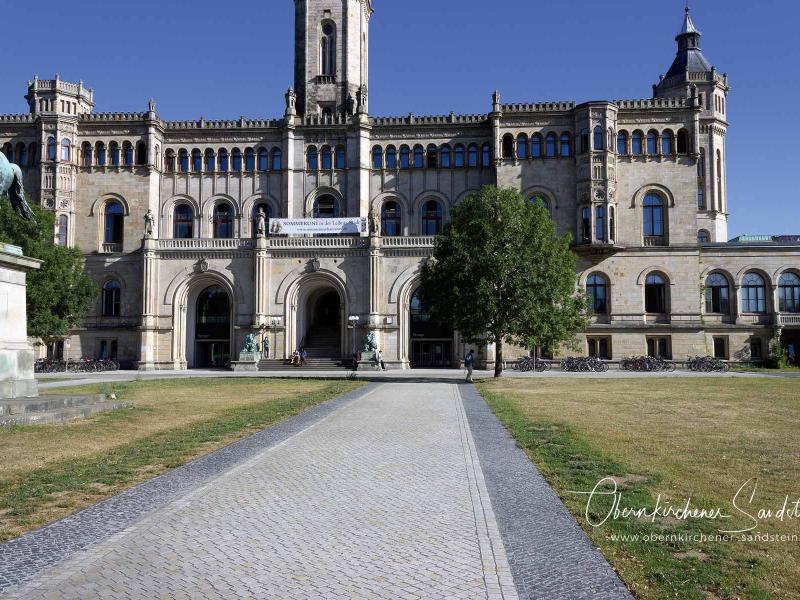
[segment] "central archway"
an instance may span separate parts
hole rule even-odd
[[[348,355],[345,345],[347,334],[346,324],[347,296],[345,285],[336,277],[326,272],[318,272],[304,276],[287,294],[287,329],[286,348],[287,356],[297,349],[305,348],[311,360],[319,358],[339,360]]]
[[[230,363],[231,340],[231,302],[227,291],[218,285],[213,285],[206,288],[197,296],[194,313],[194,341],[193,366],[197,368],[221,368],[226,366]]]
[[[452,328],[433,322],[425,311],[417,289],[412,295],[409,303],[410,359],[410,368],[451,368],[454,364],[454,332]]]

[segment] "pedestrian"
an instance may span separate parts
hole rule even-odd
[[[375,360],[381,371],[385,371],[385,364],[383,360],[382,355],[379,349],[376,349],[375,358]]]
[[[268,359],[270,354],[270,346],[269,341],[266,337],[263,342],[263,352],[264,358]]]
[[[291,364],[296,367],[300,366],[300,354],[298,350],[296,350],[292,353],[291,358]]]
[[[468,354],[464,357],[464,365],[467,372],[466,375],[466,382],[470,383],[474,382],[472,377],[473,373],[475,356],[474,350],[470,350]]]
[[[353,352],[352,359],[352,370],[357,372],[358,368],[358,361],[359,363],[358,356],[358,352],[356,351],[357,352]]]
[[[303,367],[305,366],[308,356],[307,352],[305,349],[301,349],[300,358],[300,366]]]

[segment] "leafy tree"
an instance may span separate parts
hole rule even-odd
[[[535,345],[549,347],[573,340],[576,334],[587,326],[587,303],[584,295],[576,290],[576,260],[570,248],[570,236],[557,237],[555,226],[545,206],[524,200],[516,190],[486,186],[454,207],[450,224],[436,240],[433,258],[422,269],[421,299],[432,319],[452,325],[468,343],[494,342],[496,346],[495,378],[502,374],[503,342],[530,347]]]
[[[14,212],[6,198],[0,196],[0,241],[22,247],[24,255],[43,260],[40,270],[27,273],[27,300],[28,336],[41,338],[46,344],[64,338],[69,330],[79,325],[87,313],[98,293],[94,283],[83,270],[83,257],[78,249],[59,246],[53,242],[54,216],[52,212],[43,210],[35,204],[30,204],[37,222],[26,221]]]

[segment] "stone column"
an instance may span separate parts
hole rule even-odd
[[[26,273],[40,268],[41,261],[23,256],[22,250],[18,247],[0,243],[0,399],[38,397],[38,389],[34,374],[34,352],[27,336],[26,292]]]
[[[253,329],[260,329],[267,324],[267,319],[269,312],[269,305],[271,269],[271,254],[268,240],[264,235],[260,235],[255,239],[254,262],[254,294]]]
[[[158,288],[158,259],[156,253],[156,240],[148,237],[144,239],[142,244],[143,254],[143,292],[140,357],[138,363],[138,369],[147,371],[156,370],[157,350],[157,330],[156,320]]]

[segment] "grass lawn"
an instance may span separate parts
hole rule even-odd
[[[794,379],[761,378],[541,379],[528,378],[480,382],[479,390],[636,596],[649,599],[800,598],[800,518],[761,520],[753,533],[793,536],[792,541],[712,540],[670,538],[657,541],[644,541],[641,535],[710,534],[749,527],[754,523],[734,508],[731,502],[742,484],[752,479],[751,486],[739,496],[738,506],[758,518],[758,509],[780,509],[787,495],[790,503],[800,500],[800,382]],[[732,519],[684,519],[671,515],[650,519],[630,515],[594,528],[610,510],[613,495],[594,500],[586,521],[587,497],[573,492],[589,492],[607,475],[617,479],[622,497],[619,507],[654,508],[658,496],[682,509],[689,497],[693,508],[719,508]],[[758,481],[753,503],[749,504],[752,484]],[[638,539],[619,540],[620,535],[639,535]]]
[[[133,408],[101,414],[85,420],[59,425],[0,428],[0,542],[58,519],[245,436],[362,385],[351,381],[251,379],[174,379],[165,380],[125,382],[53,390],[48,393],[116,393],[118,399],[133,403]]]

